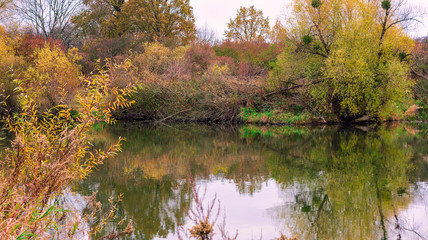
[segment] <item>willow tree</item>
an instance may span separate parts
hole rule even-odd
[[[403,29],[403,24],[417,18],[404,8],[404,0],[376,0],[372,1],[360,0],[336,0],[332,1],[312,0],[296,0],[292,6],[291,16],[288,20],[289,27],[288,36],[295,45],[297,51],[322,58],[321,73],[316,82],[320,82],[309,91],[316,101],[317,108],[325,112],[332,112],[342,119],[347,121],[366,115],[376,118],[395,117],[399,111],[398,107],[409,100],[412,83],[408,76],[409,67],[405,57],[413,48],[413,42]]]
[[[228,30],[225,31],[225,37],[232,40],[241,41],[266,40],[268,36],[270,31],[268,18],[263,18],[263,12],[254,8],[254,6],[247,7],[240,7],[235,18],[230,20],[228,24]]]

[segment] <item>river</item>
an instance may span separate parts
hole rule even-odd
[[[238,231],[238,239],[275,239],[284,234],[290,237],[296,235],[301,239],[400,239],[423,239],[428,237],[428,126],[398,124],[373,127],[365,126],[330,126],[306,127],[242,125],[236,126],[193,124],[165,124],[119,123],[93,133],[92,139],[95,148],[103,148],[116,141],[120,135],[126,139],[122,151],[116,158],[108,160],[87,179],[78,183],[73,190],[83,196],[90,196],[94,191],[98,191],[97,199],[108,207],[108,197],[123,194],[123,200],[119,203],[116,222],[109,223],[107,229],[115,229],[121,219],[132,220],[136,231],[128,239],[177,239],[177,230],[192,227],[186,211],[196,206],[191,189],[198,189],[205,205],[217,198],[214,216],[218,214],[217,224],[225,222],[225,229],[231,233]]]

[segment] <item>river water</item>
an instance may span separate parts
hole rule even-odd
[[[284,234],[290,237],[296,235],[302,239],[428,239],[428,125],[387,125],[375,127],[355,127],[349,126],[317,127],[263,126],[246,125],[236,126],[190,124],[154,125],[134,123],[120,123],[93,133],[94,148],[103,148],[114,142],[121,136],[126,138],[122,151],[116,158],[108,160],[87,179],[79,183],[73,190],[83,196],[90,196],[94,191],[98,191],[97,199],[107,208],[109,197],[123,194],[123,200],[118,206],[118,218],[107,226],[107,231],[116,228],[120,219],[132,220],[136,231],[129,239],[178,239],[177,230],[192,227],[187,211],[197,206],[191,191],[198,190],[204,206],[216,198],[212,219],[218,215],[216,226],[224,222],[224,229],[231,233],[238,232],[238,239],[275,239]]]

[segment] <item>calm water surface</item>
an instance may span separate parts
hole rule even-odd
[[[79,183],[75,190],[81,195],[87,196],[98,190],[98,200],[107,205],[109,196],[123,193],[123,200],[119,205],[118,216],[133,221],[136,229],[133,239],[177,239],[177,226],[190,227],[185,211],[193,206],[192,191],[188,179],[193,178],[202,193],[206,191],[205,203],[215,197],[220,201],[221,211],[218,222],[226,221],[226,229],[233,234],[238,229],[238,239],[273,239],[283,233],[289,236],[298,234],[300,239],[400,239],[428,239],[428,125],[406,125],[384,126],[375,128],[363,127],[277,127],[204,125],[195,124],[149,125],[133,123],[121,123],[94,133],[94,146],[103,147],[114,142],[120,136],[127,138],[122,151],[115,159],[109,160],[87,179]],[[115,228],[114,222],[108,227]]]

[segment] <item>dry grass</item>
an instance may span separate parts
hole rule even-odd
[[[292,237],[288,238],[286,235],[282,234],[281,235],[277,240],[299,240],[298,235],[296,235]]]
[[[187,213],[188,217],[192,222],[194,224],[191,228],[187,229],[180,228],[178,232],[178,236],[180,240],[194,238],[200,240],[212,240],[214,235],[214,226],[220,214],[220,202],[217,201],[216,197],[206,205],[205,207],[203,203],[205,198],[206,190],[201,196],[200,189],[193,185],[193,196],[194,204],[191,209],[189,209]]]
[[[217,224],[218,219],[221,213],[221,206],[219,201],[216,196],[210,201],[205,205],[206,189],[202,193],[199,187],[196,187],[193,180],[191,180],[192,185],[193,199],[193,204],[191,208],[187,211],[187,215],[189,219],[193,224],[193,226],[187,229],[183,227],[178,228],[177,234],[180,240],[188,239],[207,240],[213,240],[215,235],[218,235],[217,239],[228,240],[236,240],[238,236],[238,232],[231,236],[225,229],[226,225],[225,217],[224,215],[223,221]]]

